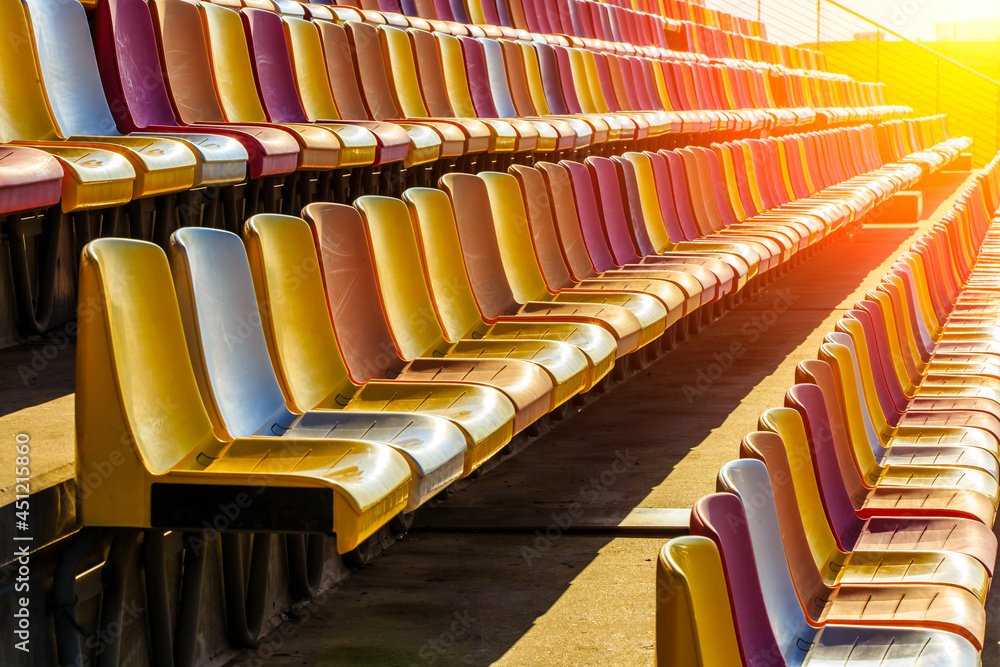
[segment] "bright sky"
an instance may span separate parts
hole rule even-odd
[[[979,18],[987,19],[1000,17],[1000,0],[837,0],[840,4],[861,14],[911,39],[934,40],[936,23],[972,20]],[[776,37],[786,38],[794,34],[800,39],[792,41],[815,41],[815,0],[761,0],[762,18]],[[708,0],[709,6],[745,16],[756,17],[757,0]],[[837,11],[824,0],[822,10],[836,17]],[[852,22],[859,30],[863,24],[852,18]],[[831,37],[824,34],[824,39]]]

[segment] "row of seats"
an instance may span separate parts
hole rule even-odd
[[[952,209],[899,258],[877,286],[844,315],[820,346],[818,358],[800,363],[783,407],[763,412],[758,428],[741,442],[741,459],[725,465],[718,475],[718,493],[701,499],[692,510],[689,536],[673,539],[661,551],[658,570],[657,648],[660,664],[723,665],[773,664],[779,658],[790,664],[978,665],[986,628],[984,605],[996,563],[997,541],[992,530],[1000,497],[1000,409],[997,364],[997,216],[1000,199],[1000,155],[966,189]]]
[[[511,166],[509,173],[445,174],[438,189],[410,188],[400,197],[363,196],[355,204],[313,203],[298,217],[263,213],[248,220],[242,234],[190,226],[172,233],[167,253],[151,242],[98,238],[84,248],[80,272],[81,313],[77,357],[77,460],[80,471],[106,460],[121,460],[120,471],[78,503],[78,518],[83,526],[198,527],[243,493],[255,500],[228,526],[233,529],[335,532],[340,552],[350,551],[399,513],[410,513],[459,477],[470,475],[518,434],[586,392],[607,387],[611,376],[656,357],[842,228],[921,176],[917,164],[878,162],[874,128],[868,126],[620,156]]]
[[[286,209],[341,193],[316,182],[331,170],[403,164],[409,167],[476,156],[595,150],[608,143],[629,145],[673,133],[753,131],[814,121],[810,107],[832,102],[844,107],[871,101],[801,85],[775,95],[769,78],[755,69],[617,56],[542,44],[449,35],[352,22],[307,21],[250,8],[237,12],[215,5],[174,1],[108,0],[98,6],[93,42],[83,7],[72,0],[2,0],[0,14],[16,39],[5,40],[0,55],[3,141],[34,147],[57,158],[65,171],[61,199],[63,212],[111,209],[137,199],[171,203],[169,196],[200,188],[276,179],[289,185]],[[232,229],[242,210],[231,204],[226,214]],[[840,119],[870,120],[872,114],[841,112]],[[779,96],[800,109],[775,109]],[[256,194],[246,211],[258,211]],[[882,107],[875,115],[899,113]],[[309,174],[296,182],[291,173]],[[172,212],[159,208],[161,219]]]
[[[542,2],[537,0],[417,0],[341,0],[335,5],[355,9],[369,20],[398,21],[392,15],[422,19],[428,21],[444,21],[466,25],[513,29],[541,35],[560,35],[572,38],[627,44],[636,47],[654,47],[701,54],[714,58],[739,58],[799,69],[822,70],[826,66],[820,52],[769,42],[761,36],[727,29],[734,22],[721,20],[711,23],[713,16],[701,16],[702,12],[693,12],[689,18],[679,21],[657,14],[590,0],[559,0]],[[303,11],[287,0],[270,0],[281,13]]]
[[[730,14],[723,11],[707,7],[704,1],[694,0],[602,0],[627,9],[633,9],[662,16],[720,28],[728,31],[750,36],[765,37],[766,28],[762,22]]]

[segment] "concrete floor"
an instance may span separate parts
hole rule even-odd
[[[740,439],[754,428],[760,411],[780,405],[798,361],[814,355],[822,338],[850,305],[875,284],[892,262],[950,203],[967,174],[942,174],[924,188],[924,220],[911,224],[871,224],[787,274],[760,298],[737,309],[651,367],[596,402],[484,476],[449,494],[438,507],[464,514],[503,511],[523,518],[523,529],[498,532],[484,519],[482,531],[416,529],[322,598],[301,620],[280,625],[254,652],[242,654],[229,663],[233,667],[267,665],[650,665],[654,659],[654,561],[670,532],[629,529],[572,530],[589,524],[615,524],[636,508],[689,508],[699,497],[714,491],[718,467],[737,456]],[[73,346],[47,341],[0,352],[0,439],[7,443],[17,432],[28,431],[37,447],[32,470],[38,486],[53,485],[73,475]],[[984,664],[1000,664],[1000,593],[994,593],[987,602],[991,621]],[[29,368],[37,353],[53,357],[26,379],[18,368]],[[8,470],[0,471],[0,507],[8,501]],[[577,502],[583,511],[568,515]]]
[[[654,586],[656,557],[668,534],[633,530],[565,531],[559,526],[618,520],[635,508],[689,508],[698,498],[713,491],[719,466],[737,456],[739,443],[763,410],[780,405],[799,361],[814,356],[822,338],[849,307],[885,273],[894,259],[948,207],[967,174],[942,174],[924,189],[924,219],[914,224],[872,224],[790,272],[760,298],[737,309],[651,367],[591,405],[488,474],[447,497],[442,506],[460,514],[493,510],[528,518],[522,530],[496,532],[484,519],[482,531],[415,530],[341,585],[301,621],[282,625],[258,651],[233,659],[230,667],[258,665],[264,656],[268,665],[651,665],[654,660]],[[1000,632],[993,621],[984,658],[986,664],[998,664]],[[1000,594],[988,601],[994,619],[1000,611]],[[577,502],[585,513],[572,519],[567,511]],[[740,343],[731,359],[719,354],[735,342]]]

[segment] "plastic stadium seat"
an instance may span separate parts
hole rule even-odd
[[[445,77],[444,65],[438,43],[438,34],[423,30],[411,29],[408,34],[418,75],[416,81],[420,87],[428,114],[433,117],[446,118],[457,117],[472,118],[476,116],[468,89],[468,81],[462,76],[452,76],[452,85],[463,90],[455,90],[455,97],[459,104],[454,104]],[[554,149],[555,142],[540,144],[539,132],[534,126],[524,120],[477,119],[490,130],[490,153],[522,153],[539,149],[549,151]],[[441,38],[455,39],[449,35]]]
[[[416,382],[470,383],[493,387],[502,391],[515,407],[514,433],[522,431],[558,405],[555,383],[551,374],[539,365],[528,362],[513,363],[498,359],[480,359],[458,356],[442,359],[429,349],[424,357],[422,351],[404,350],[396,343],[397,333],[391,327],[387,313],[380,307],[381,297],[361,212],[353,207],[335,204],[314,204],[306,209],[305,216],[312,227],[318,245],[321,270],[327,290],[327,299],[338,341],[353,375]],[[441,328],[435,318],[429,321],[409,323],[411,340],[416,340],[417,327]],[[344,292],[340,275],[353,275],[353,289]],[[443,349],[437,351],[441,355],[449,347],[441,336]],[[564,386],[560,393],[566,393],[569,388]]]
[[[384,71],[374,68],[366,69],[367,77],[356,76],[357,56],[344,27],[324,22],[318,22],[327,67],[327,71],[334,98],[342,117],[361,120],[384,122],[395,116],[393,105],[387,104],[385,95],[389,93]],[[405,164],[409,166],[430,164],[440,158],[442,149],[441,138],[432,128],[407,124],[401,126],[407,134],[409,146]],[[386,123],[393,126],[399,123]]]
[[[415,276],[427,275],[417,248],[415,232],[409,211],[403,202],[388,198],[363,197],[354,204],[361,212],[373,256],[382,304],[398,345],[406,356],[427,355],[432,349],[437,356],[468,357],[527,361],[539,365],[552,375],[556,388],[556,405],[560,404],[571,395],[580,392],[589,382],[589,361],[579,348],[560,341],[518,340],[507,338],[467,338],[451,341],[441,325],[429,287],[425,281],[414,280]]]
[[[679,287],[685,295],[684,313],[689,315],[699,308],[722,297],[718,277],[708,269],[693,265],[669,264],[637,270],[617,270],[597,274],[588,258],[587,268],[579,271],[585,274],[578,279],[567,264],[559,240],[559,233],[555,221],[555,202],[551,200],[542,172],[535,168],[513,166],[510,171],[518,179],[540,265],[549,285],[566,286],[596,279],[606,284],[607,289],[622,289],[655,294],[655,290],[644,289],[641,282],[646,279],[667,281]],[[575,232],[580,237],[578,220]],[[571,203],[571,213],[575,213],[575,205]],[[670,298],[676,301],[676,291]]]
[[[644,264],[668,261],[660,258],[661,252],[682,253],[692,262],[704,256],[708,262],[721,259],[739,274],[738,287],[744,287],[748,279],[760,274],[760,254],[745,244],[716,240],[702,239],[692,223],[685,232],[680,229],[681,220],[690,221],[689,201],[681,189],[676,197],[671,190],[671,181],[666,162],[659,154],[649,154],[650,165],[631,160],[612,162],[596,158],[589,159],[586,165],[563,162],[570,174],[577,203],[577,211],[586,230],[597,226],[595,222],[586,223],[587,218],[599,213],[608,232],[608,246],[615,262],[626,265],[637,262]],[[593,258],[600,252],[600,240],[595,229],[587,237],[588,248]],[[675,232],[678,238],[663,239],[664,229]],[[627,201],[623,196],[618,171],[621,167]],[[662,173],[658,179],[654,175],[658,167]],[[638,250],[632,239],[641,240]],[[646,166],[653,167],[653,174],[648,170]]]
[[[78,503],[78,516],[82,526],[196,528],[218,511],[217,504],[231,502],[241,492],[256,499],[229,527],[240,530],[302,530],[337,534],[337,548],[342,553],[351,550],[406,506],[410,471],[405,459],[391,447],[374,443],[346,440],[300,440],[216,435],[189,362],[185,336],[166,256],[158,246],[140,241],[102,238],[89,244],[82,255],[80,289],[82,297],[100,305],[94,317],[81,319],[78,340],[76,442],[78,463],[87,467],[116,456],[123,460],[117,474]]]
[[[835,488],[838,484],[845,489],[859,516],[962,516],[975,519],[991,527],[996,514],[997,480],[988,473],[970,468],[927,464],[921,465],[894,464],[878,466],[866,450],[859,448],[864,458],[856,457],[845,438],[833,438],[831,422],[826,409],[826,398],[822,389],[813,384],[792,386],[786,394],[786,404],[799,412],[803,419],[809,444],[822,484]]]
[[[47,99],[60,132],[65,136],[118,136],[116,124],[105,97],[85,11],[80,3],[69,0],[42,3],[37,0],[24,3],[33,32],[37,56]],[[238,142],[230,138],[214,134],[174,133],[170,135],[158,134],[182,142],[198,158],[193,187],[234,185],[246,179],[248,154]]]
[[[803,623],[797,629],[807,634],[800,644],[797,637],[769,630],[766,621],[774,628],[779,620],[772,618],[759,582],[753,573],[747,578],[743,567],[738,571],[735,563],[724,563],[715,542],[699,535],[674,538],[664,546],[658,559],[656,645],[658,663],[712,667],[739,664],[763,664],[776,658],[794,665],[862,665],[871,666],[893,660],[922,667],[943,664],[976,664],[978,652],[968,641],[950,633],[932,630],[912,633],[906,631],[897,639],[898,631],[842,626],[815,628]],[[734,615],[741,615],[744,626],[751,623],[762,630],[763,649],[756,660],[743,661],[739,642]],[[736,596],[733,584],[745,576],[747,580]]]
[[[995,537],[989,527],[977,521],[960,518],[883,518],[861,519],[843,491],[842,481],[840,487],[820,484],[813,469],[805,427],[799,414],[794,410],[787,408],[767,410],[761,417],[761,426],[779,435],[785,447],[800,506],[817,517],[827,511],[837,545],[841,550],[924,551],[941,551],[971,555],[981,562],[992,575],[997,547]],[[772,461],[765,461],[771,470]]]
[[[356,84],[344,95],[350,95],[351,99],[334,99],[328,66],[332,68],[342,67],[345,63],[334,61],[328,62],[321,35],[323,31],[344,31],[341,27],[328,23],[315,23],[295,18],[284,18],[283,22],[296,83],[304,112],[309,121],[336,120],[343,123],[343,115],[352,112],[358,118],[348,122],[360,125],[372,132],[378,143],[374,164],[403,163],[409,156],[409,136],[404,129],[394,124],[363,120],[368,117],[364,110]]]
[[[0,208],[0,216],[26,211],[47,209],[59,203],[62,188],[63,172],[59,162],[56,158],[40,150],[9,145],[0,147]]]
[[[491,198],[485,181],[478,177],[460,174],[448,174],[441,178],[441,185],[451,198],[464,257],[476,295],[484,312],[501,314],[528,313],[534,315],[559,315],[573,320],[598,324],[615,335],[618,345],[617,357],[621,357],[655,340],[664,332],[666,312],[660,301],[649,297],[625,297],[632,306],[646,309],[639,316],[623,306],[604,302],[615,298],[598,294],[588,297],[585,292],[567,292],[564,299],[548,290],[536,264],[526,263],[516,267],[505,257],[491,211]],[[522,275],[509,274],[508,270],[523,269]]]
[[[249,27],[245,35],[241,14],[213,4],[201,3],[199,7],[210,54],[216,89],[226,119],[231,122],[256,124],[271,122],[257,88],[255,73],[257,54],[250,51],[248,39],[252,34]],[[328,127],[293,121],[276,121],[279,125],[292,131],[300,144],[300,169],[331,170],[343,165],[352,166],[371,164],[375,156],[375,139],[370,133],[363,137],[359,136],[359,128],[348,128],[348,137],[362,140],[361,146],[345,145],[339,137],[337,126]]]
[[[405,457],[411,469],[407,511],[414,510],[461,475],[466,441],[463,433],[454,424],[437,417],[404,413],[328,410],[290,411],[275,375],[264,336],[246,252],[239,237],[227,231],[199,228],[177,230],[171,238],[171,264],[185,329],[191,341],[189,348],[202,396],[217,431],[238,437],[310,439],[341,438],[388,444]]]
[[[559,320],[558,316],[504,315],[490,317],[481,309],[466,269],[450,199],[442,191],[426,188],[411,188],[402,195],[416,226],[420,256],[423,260],[438,317],[449,339],[493,337],[498,338],[553,340],[569,343],[581,349],[588,359],[590,371],[583,391],[588,391],[612,369],[617,349],[615,337],[598,325]]]
[[[251,50],[258,89],[268,117],[272,122],[305,123],[310,121],[300,103],[285,38],[287,30],[281,19],[272,13],[258,10],[244,9],[242,15],[245,32]],[[355,124],[337,122],[331,118],[325,118],[318,122],[321,126],[334,129],[342,144],[342,163],[346,166],[366,166],[386,157],[375,152],[378,146],[375,134],[379,128]]]
[[[848,458],[855,462],[854,467],[873,471],[862,475],[862,483],[870,487],[879,481],[879,466],[906,465],[957,466],[981,470],[995,479],[999,478],[995,441],[986,433],[975,429],[959,427],[909,427],[898,429],[887,435],[875,433],[867,406],[859,397],[852,377],[837,374],[844,369],[838,362],[831,365],[821,359],[801,361],[796,370],[796,378],[799,382],[816,384],[822,391],[825,399],[833,437],[837,442],[838,451],[851,451],[855,443],[861,448],[856,455],[852,453]],[[820,353],[822,357],[846,359],[845,350],[838,352],[836,340],[848,347],[850,341],[841,339],[842,334],[831,334]]]
[[[79,136],[68,138],[66,157],[77,155],[81,148],[97,149],[118,154],[127,161],[129,168],[111,159],[101,161],[106,172],[101,177],[109,181],[104,189],[109,196],[108,201],[67,201],[68,211],[91,203],[103,207],[122,203],[120,189],[112,184],[128,182],[132,185],[131,198],[136,199],[178,192],[190,188],[195,178],[196,161],[193,152],[179,141],[150,137]],[[2,95],[6,102],[3,109],[6,140],[29,143],[37,147],[58,148],[64,138],[49,111],[32,48],[32,38],[23,5],[17,0],[5,0],[0,6],[0,17],[8,30],[8,39],[4,40],[5,47],[0,52],[0,65],[6,70],[3,85],[11,91]],[[83,172],[85,160],[70,158],[63,163],[75,162]]]
[[[544,163],[536,165],[545,183],[563,251],[572,274],[579,279],[592,275],[595,270],[602,276],[635,275],[663,270],[688,274],[700,282],[704,289],[702,304],[711,301],[722,305],[725,298],[731,306],[736,291],[746,280],[740,281],[739,268],[746,274],[747,265],[736,259],[736,268],[711,255],[675,252],[658,257],[656,249],[643,233],[641,218],[633,217],[633,227],[628,226],[620,192],[609,191],[598,206],[589,169],[580,163],[565,162],[559,165]],[[721,310],[704,309],[710,320],[721,314]],[[629,173],[622,173],[627,182],[630,177]],[[618,162],[627,168],[628,163]],[[636,242],[633,246],[633,231]]]
[[[650,313],[666,311],[665,325],[669,327],[700,306],[702,285],[692,276],[675,277],[674,281],[651,280],[637,281],[630,283],[602,280],[573,281],[564,267],[558,272],[549,265],[547,274],[539,263],[539,255],[534,243],[525,203],[516,178],[512,175],[493,172],[483,172],[478,176],[486,183],[497,237],[515,295],[523,301],[551,299],[569,301],[613,304],[627,308],[644,322],[649,322]],[[651,297],[660,302],[660,308],[654,311],[649,302]]]
[[[309,225],[300,218],[266,214],[256,216],[248,222],[245,233],[249,260],[264,318],[262,324],[279,382],[290,406],[297,411],[316,409],[325,410],[412,412],[447,418],[462,429],[467,442],[463,475],[470,473],[507,443],[513,434],[514,406],[501,392],[491,387],[469,384],[423,383],[372,378],[349,369],[340,351],[340,345],[351,356],[350,337],[338,341],[330,318],[317,251]],[[370,367],[375,361],[362,359]]]
[[[746,504],[752,502],[761,509],[749,517],[776,547],[780,543],[784,562],[799,593],[799,609],[815,622],[827,616],[827,605],[820,602],[846,591],[845,595],[852,596],[851,590],[873,589],[878,598],[886,594],[877,592],[879,586],[891,591],[897,588],[942,587],[946,590],[968,591],[970,607],[973,599],[982,604],[988,592],[991,579],[985,568],[971,556],[946,552],[861,550],[844,553],[834,546],[829,553],[818,554],[815,547],[832,543],[824,518],[801,513],[796,505],[794,484],[773,469],[764,467],[759,457],[783,461],[784,445],[774,433],[756,432],[745,437],[741,453],[745,458],[725,464],[719,474],[717,489],[739,494]],[[773,520],[781,530],[777,540]],[[767,517],[770,512],[776,512],[774,520]],[[779,567],[769,561],[766,567]]]
[[[842,584],[835,587],[818,586],[798,593],[788,563],[803,554],[786,553],[766,469],[760,461],[745,459],[726,464],[719,472],[719,488],[731,493],[707,496],[695,504],[691,520],[692,534],[708,537],[719,545],[725,562],[732,558],[739,563],[755,563],[760,589],[775,638],[786,650],[801,642],[806,648],[818,627],[864,626],[873,632],[887,625],[904,634],[934,629],[946,631],[963,637],[979,649],[985,627],[985,613],[979,599],[966,590],[945,585],[923,584]],[[753,618],[742,619],[747,627],[743,627],[738,616],[737,625],[742,644],[746,645],[746,632],[760,627]],[[745,504],[754,501],[751,512],[745,512]],[[807,602],[810,613],[804,611],[800,599]],[[743,585],[731,581],[732,588]]]
[[[489,143],[474,142],[467,147],[467,134],[457,120],[428,120],[424,122],[403,120],[405,113],[396,102],[389,77],[389,64],[383,54],[378,27],[358,22],[350,22],[345,25],[351,51],[354,55],[362,92],[371,116],[377,120],[389,120],[428,130],[437,137],[440,144],[440,157],[446,159],[456,159],[477,151],[484,152]]]
[[[119,128],[128,132],[200,133],[207,132],[224,135],[240,142],[249,155],[247,176],[255,182],[264,177],[279,178],[296,170],[299,160],[299,146],[290,132],[272,127],[228,124],[218,101],[197,6],[181,0],[156,0],[149,5],[138,0],[109,0],[100,4],[95,17],[94,43],[106,96]],[[155,14],[161,43],[174,45],[163,49],[163,71],[160,70],[160,56],[151,11]]]
[[[416,121],[427,119],[431,115],[425,103],[423,90],[421,86],[414,52],[409,33],[405,30],[387,26],[378,27],[378,35],[383,51],[386,55],[386,70],[397,105],[403,117]],[[448,114],[445,118],[462,129],[466,136],[464,152],[467,155],[477,155],[485,152],[492,147],[496,152],[497,142],[491,139],[492,135],[488,125],[476,119],[453,119],[454,114]],[[501,143],[502,152],[510,152],[513,148],[513,142],[508,145]]]

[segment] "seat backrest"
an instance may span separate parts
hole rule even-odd
[[[449,173],[441,177],[440,184],[451,200],[463,254],[471,283],[482,313],[489,320],[505,315],[511,315],[518,311],[518,305],[508,279],[496,232],[486,183],[477,176],[459,173]]]
[[[511,92],[503,53],[500,43],[493,39],[480,39],[479,42],[483,50],[487,70],[491,96],[498,115],[504,118],[518,118],[518,111],[515,106]]]
[[[800,506],[805,507],[817,518],[823,510],[836,538],[838,547],[845,551],[850,551],[859,533],[861,523],[841,483],[840,490],[844,496],[834,493],[835,486],[821,484],[812,457],[809,434],[800,412],[790,408],[777,408],[765,411],[760,418],[760,427],[778,434],[783,442]]]
[[[72,0],[25,0],[24,7],[28,14],[34,38],[35,51],[47,99],[57,125],[62,135],[116,135],[118,131],[104,93],[85,10],[81,4]]]
[[[613,161],[607,158],[592,156],[584,160],[591,172],[598,200],[598,205],[608,242],[617,264],[622,265],[637,262],[639,259],[630,229],[630,212],[626,211],[618,171]]]
[[[772,630],[758,572],[759,568],[756,560],[743,504],[738,496],[728,493],[717,493],[703,497],[696,502],[691,512],[691,531],[693,535],[709,537],[719,549],[728,590],[743,665],[751,666],[772,664],[781,659],[782,653]]]
[[[324,21],[318,21],[313,24],[319,29],[330,87],[341,118],[356,120],[368,120],[370,116],[363,99],[355,69],[355,64],[346,30],[340,25]]]
[[[360,213],[352,206],[330,203],[312,203],[304,209],[303,216],[309,224],[318,253],[319,268],[324,284],[329,313],[340,349],[353,381],[362,384],[371,380],[396,377],[405,366],[386,320],[380,301],[371,254]]]
[[[434,34],[428,31],[410,29],[408,33],[415,53],[417,68],[419,72],[419,81],[424,97],[428,112],[432,117],[443,118],[452,118],[455,114],[450,102],[437,40]]]
[[[741,660],[732,615],[726,581],[718,549],[711,539],[697,536],[685,536],[672,539],[661,550],[657,563],[656,660],[658,665],[684,665],[694,667],[724,667],[739,664]]]
[[[539,171],[547,192],[552,217],[555,222],[559,246],[574,281],[579,281],[595,276],[595,267],[587,248],[581,227],[580,218],[578,214],[570,174],[565,166],[548,162],[535,162],[535,168]]]
[[[164,81],[178,118],[182,123],[189,124],[199,122],[224,122],[226,118],[217,95],[206,36],[202,26],[201,14],[197,4],[184,0],[152,0],[148,6],[158,35],[159,44],[169,44],[170,48],[161,48]],[[121,59],[130,59],[149,49],[153,49],[155,56],[156,44],[142,45],[134,44],[128,49],[123,49],[118,53]]]
[[[898,416],[903,410],[899,408],[897,400],[905,404],[905,398],[898,398],[890,392],[885,380],[878,353],[866,335],[866,327],[860,320],[868,320],[867,312],[852,310],[836,324],[837,331],[848,334],[851,338],[854,363],[859,367],[861,382],[860,386],[872,414],[874,423],[879,432],[883,432],[898,423]]]
[[[449,102],[457,117],[466,118],[473,118],[477,116],[477,110],[474,104],[462,46],[458,38],[450,35],[434,33],[442,63],[443,71]]]
[[[298,411],[346,404],[356,390],[340,352],[328,309],[318,254],[309,225],[302,218],[272,214],[253,216],[245,225],[244,238],[260,311],[263,315],[262,326],[275,371],[289,404]],[[350,289],[347,283],[341,289]]]
[[[301,104],[292,69],[282,20],[276,13],[255,9],[244,9],[241,13],[245,32],[250,48],[258,93],[270,121],[278,123],[304,123],[308,121]]]
[[[410,188],[403,193],[402,199],[407,205],[416,234],[420,254],[428,279],[434,304],[448,339],[454,341],[483,333],[485,326],[465,265],[451,201],[442,190],[427,188]]]
[[[4,36],[0,41],[0,142],[23,140],[29,141],[58,139],[59,135],[49,111],[32,48],[32,40],[24,8],[19,0],[0,0],[0,23],[3,27]]]
[[[389,26],[379,26],[378,33],[385,62],[389,65],[386,69],[396,104],[404,118],[424,118],[430,116],[424,100],[411,41],[407,31]]]
[[[508,68],[516,68],[515,62],[519,61],[523,70],[528,94],[530,98],[529,114],[535,114],[543,116],[553,113],[549,105],[548,98],[549,93],[544,84],[538,56],[531,43],[520,42],[516,44],[519,57],[516,61],[512,55],[508,63]],[[515,96],[515,102],[519,104],[524,101]]]
[[[541,269],[532,238],[532,230],[529,224],[527,209],[517,180],[513,175],[496,172],[481,172],[478,176],[485,183],[488,197],[482,204],[491,208],[493,221],[506,273],[516,299],[522,303],[537,300],[544,300],[550,289],[556,290],[562,288],[564,284],[548,285]],[[568,273],[563,265],[561,272],[554,272],[553,277],[568,282]]]
[[[337,120],[341,117],[332,93],[322,42],[317,24],[310,21],[291,17],[287,17],[282,19],[296,87],[298,91],[302,109],[307,119],[314,122],[320,120]]]
[[[458,37],[462,50],[471,99],[478,117],[487,118],[498,118],[499,114],[491,90],[492,83],[487,66],[485,54],[482,43],[477,39],[470,37]]]
[[[413,225],[406,205],[397,198],[366,196],[355,201],[355,206],[361,213],[373,259],[381,302],[398,348],[405,359],[410,360],[420,357],[444,355],[448,348],[448,343],[437,315],[426,279],[426,273],[419,254]]]
[[[566,171],[571,183],[576,204],[576,213],[579,219],[581,231],[589,254],[596,270],[600,273],[618,268],[611,249],[602,219],[594,176],[588,166],[576,161],[564,160],[560,164]]]
[[[188,358],[188,352],[166,256],[158,246],[141,241],[107,238],[86,245],[80,263],[80,312],[76,364],[76,461],[85,469],[119,459],[113,484],[105,484],[82,498],[77,509],[81,525],[136,526],[148,523],[150,477],[177,468],[200,470],[217,457],[223,443],[216,437]]]
[[[246,252],[241,239],[233,233],[215,229],[187,227],[172,234],[170,246],[171,267],[192,362],[203,399],[218,430],[236,437],[249,437],[270,423],[281,424],[287,417],[285,400],[271,364]]]
[[[498,41],[501,47],[512,101],[519,117],[530,117],[538,115],[531,96],[530,86],[521,48],[517,42],[504,39]]]
[[[521,165],[513,165],[508,171],[517,179],[526,211],[536,257],[547,285],[554,290],[571,286],[574,282],[561,246],[553,210],[553,203],[541,172],[534,168]]]
[[[659,253],[670,248],[671,241],[664,223],[663,211],[660,202],[662,196],[669,196],[669,185],[656,180],[652,160],[663,160],[660,156],[654,153],[628,152],[623,157],[629,165],[633,177],[626,182],[632,216],[638,216],[638,220],[634,221],[633,225],[642,224],[650,241],[652,253]],[[666,186],[665,192],[662,186]]]
[[[209,46],[209,50],[217,92],[226,118],[231,122],[265,123],[268,119],[258,93],[251,57],[240,13],[217,5],[201,2],[200,8]]]
[[[365,23],[351,21],[345,24],[351,50],[354,56],[354,72],[361,84],[361,91],[371,118],[378,121],[398,119],[401,113],[393,96],[380,41],[376,26]]]
[[[134,132],[153,126],[172,126],[177,124],[162,74],[159,53],[149,7],[144,0],[110,0],[98,4],[94,18],[94,45],[106,97],[119,129],[124,132]],[[185,45],[178,43],[178,49],[186,51]]]
[[[786,541],[782,533],[768,470],[761,460],[743,458],[729,462],[721,468],[718,476],[717,489],[736,495],[741,501],[744,509],[762,591],[772,631],[778,646],[787,657],[804,657],[810,647],[809,641],[819,632],[807,623],[789,564],[794,563],[797,569],[812,567],[812,559],[804,542],[800,543],[806,550],[797,549]]]

